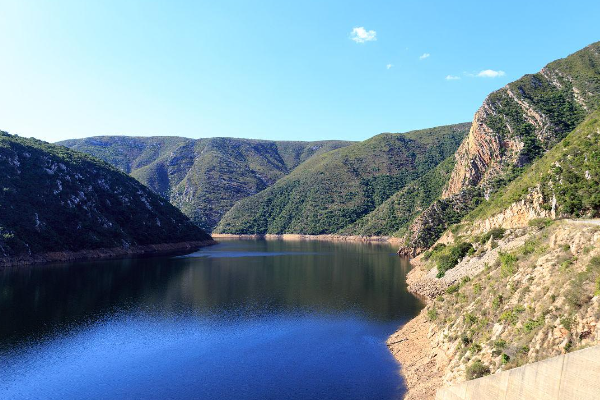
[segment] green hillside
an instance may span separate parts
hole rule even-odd
[[[365,141],[312,158],[299,166],[291,173],[269,188],[252,197],[239,201],[223,218],[214,232],[227,233],[290,233],[319,234],[339,232],[376,209],[397,192],[413,181],[425,175],[453,153],[469,128],[470,124],[458,124],[399,134],[384,133]]]
[[[340,231],[340,234],[370,236],[402,236],[408,224],[422,211],[441,195],[442,191],[448,180],[454,164],[454,157],[450,156],[436,167],[397,192],[368,214],[349,226]]]
[[[0,256],[31,255],[51,251],[71,251],[153,244],[208,240],[210,236],[194,225],[181,212],[137,181],[102,161],[85,154],[37,140],[23,138],[0,131]]]
[[[173,203],[203,229],[212,230],[228,210],[239,200],[264,190],[304,161],[312,157],[350,144],[350,142],[336,141],[303,142],[299,141],[271,141],[225,138],[191,139],[176,137],[130,137],[106,136],[64,141],[59,144],[99,157],[131,175]]]

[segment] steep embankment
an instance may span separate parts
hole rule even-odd
[[[418,318],[395,334],[387,343],[403,365],[411,398],[432,398],[437,387],[515,367],[600,342],[600,219],[554,220],[552,218],[600,218],[600,110],[592,114],[562,141],[527,169],[502,192],[497,192],[467,217],[444,234],[437,244],[414,260],[415,268],[409,273],[408,282],[410,290],[429,298],[430,302]]]
[[[134,179],[103,162],[88,155],[33,139],[26,139],[0,131],[0,247],[0,265],[27,262],[109,256],[176,250],[213,242],[211,237],[193,224],[181,212]]]
[[[328,234],[337,233],[351,235],[376,232],[382,235],[391,235],[401,228],[402,223],[375,227],[367,221],[368,231],[360,225],[356,229],[348,227],[375,210],[396,193],[429,173],[454,152],[468,129],[469,124],[459,124],[399,134],[382,134],[365,141],[312,158],[299,166],[291,173],[263,192],[239,202],[225,215],[216,229],[215,233],[249,234],[260,233],[278,234],[285,233],[310,234]],[[443,172],[436,171],[427,176],[430,182],[444,181]],[[405,192],[405,196],[420,196],[424,204],[432,197],[424,193],[417,195],[411,192]],[[404,197],[400,196],[396,201],[400,203]],[[412,205],[407,205],[406,209],[411,210]],[[444,182],[438,185],[440,191]]]
[[[230,208],[239,200],[264,190],[304,161],[312,157],[351,144],[343,141],[293,142],[224,138],[192,139],[177,137],[132,137],[104,136],[64,141],[59,143],[76,150],[82,151],[102,159],[131,175],[174,204],[202,228],[211,231]]]
[[[550,63],[538,73],[526,76],[489,95],[475,115],[470,132],[456,152],[456,163],[448,184],[441,197],[420,215],[409,228],[405,246],[400,250],[403,254],[414,255],[431,246],[448,226],[458,221],[492,193],[503,187],[521,173],[522,169],[557,144],[588,115],[600,106],[600,42],[591,45],[563,59]]]

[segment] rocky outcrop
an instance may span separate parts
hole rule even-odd
[[[486,198],[517,176],[520,168],[529,164],[560,141],[600,104],[600,42],[593,44],[566,58],[550,63],[537,74],[527,75],[488,96],[474,117],[469,134],[461,144],[455,155],[455,166],[441,199],[453,203],[462,192],[478,188]],[[401,249],[401,254],[412,255],[417,254],[430,243],[435,240],[453,221],[438,210],[443,203],[435,202],[410,226],[405,247]],[[462,206],[463,215],[474,207]],[[423,237],[429,238],[424,243]]]
[[[481,198],[481,192],[476,188],[462,191],[448,198],[437,200],[412,222],[404,239],[404,245],[398,250],[398,254],[402,256],[413,257],[421,253],[434,244],[437,240],[449,226],[460,221],[463,216],[477,206]]]
[[[432,399],[437,388],[464,381],[476,371],[492,373],[509,369],[600,343],[600,220],[561,220],[548,227],[530,227],[508,230],[501,239],[480,244],[478,237],[461,231],[455,238],[476,243],[476,252],[462,260],[441,279],[435,277],[435,267],[420,257],[413,261],[414,267],[406,278],[409,288],[427,296],[427,304],[422,313],[389,338],[388,347],[402,364],[402,372],[409,390],[406,399]],[[445,290],[451,282],[453,290]],[[423,290],[428,281],[430,285],[427,290]]]
[[[448,198],[459,193],[466,187],[476,186],[486,175],[491,175],[495,169],[491,166],[502,157],[501,151],[505,146],[499,134],[491,129],[486,123],[488,116],[497,114],[490,103],[489,99],[486,99],[483,105],[476,113],[468,135],[458,149],[455,155],[456,163],[447,186],[442,194],[442,198]]]
[[[529,222],[536,219],[545,218],[555,219],[557,216],[556,205],[557,207],[556,199],[553,197],[551,204],[546,204],[542,195],[538,188],[535,188],[523,199],[513,203],[501,212],[483,220],[474,222],[469,228],[472,234],[478,234],[486,232],[493,228],[502,228],[509,229],[520,228],[528,226]]]

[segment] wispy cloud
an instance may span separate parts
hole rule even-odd
[[[363,27],[354,27],[350,34],[350,38],[357,43],[364,43],[369,41],[373,41],[377,40],[376,37],[376,31],[372,30],[367,30]]]
[[[423,54],[418,58],[421,60],[425,59],[430,57],[430,54],[429,53],[425,53]]]
[[[451,75],[447,75],[445,79],[448,80],[459,80],[462,79],[458,76]]]
[[[505,75],[505,72],[501,70],[497,70],[486,69],[488,70],[483,70],[479,72],[479,73],[475,75],[476,77],[485,78],[492,78],[501,77]]]
[[[392,68],[393,66],[393,64],[387,64],[386,66],[386,70],[387,68],[388,70]]]

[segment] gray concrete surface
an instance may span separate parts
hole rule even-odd
[[[492,375],[437,390],[436,400],[548,400],[600,400],[600,345],[570,353]]]

